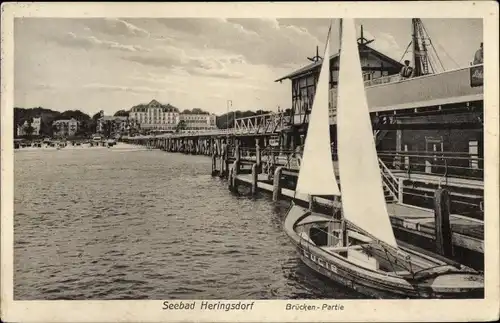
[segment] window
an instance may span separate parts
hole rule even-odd
[[[300,96],[302,100],[307,100],[308,95],[307,95],[308,93],[307,88],[302,88],[300,92]]]
[[[470,141],[469,142],[469,167],[472,169],[477,169],[479,168],[478,159],[478,141],[474,140]]]

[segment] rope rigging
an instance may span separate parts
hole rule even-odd
[[[419,18],[414,18],[412,21],[412,39],[407,46],[399,61],[401,63],[405,56],[411,51],[412,55],[415,72],[415,76],[431,74],[438,72],[436,68],[439,66],[442,73],[446,70],[443,63],[425,26]],[[459,65],[446,51],[443,46],[438,44],[448,58],[459,68]]]

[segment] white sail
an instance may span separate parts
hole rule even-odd
[[[353,19],[343,19],[342,28],[341,52],[339,66],[339,72],[337,106],[337,132],[338,144],[339,172],[342,191],[342,205],[344,218],[386,244],[397,247],[396,241],[387,210],[371,123],[365,91],[356,36],[355,24]]]
[[[330,74],[329,45],[330,41],[328,36],[323,60],[311,113],[309,116],[308,129],[297,183],[296,192],[312,195],[340,195],[335,175],[333,164],[331,151],[329,113],[329,84]]]

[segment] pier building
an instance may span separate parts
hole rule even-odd
[[[412,58],[414,72],[411,78],[403,78],[398,71],[401,66],[369,47],[368,42],[361,34],[358,44],[364,75],[370,75],[365,78],[366,94],[371,116],[375,139],[382,169],[399,184],[392,186],[403,192],[399,198],[408,202],[432,208],[433,200],[427,196],[442,184],[453,186],[457,210],[463,213],[481,213],[484,169],[483,112],[483,64],[477,64],[448,71],[437,71],[426,48],[420,39],[428,39],[428,35],[422,36],[421,20],[412,18],[413,36],[410,44],[413,49]],[[307,132],[308,119],[318,76],[321,57],[317,57],[316,61],[277,80],[279,82],[291,80],[292,107],[288,117],[288,124],[280,134],[280,146],[292,151],[303,145]],[[334,154],[336,143],[336,99],[338,54],[331,56],[330,95],[330,120]],[[381,67],[374,71],[374,66]]]
[[[413,35],[411,44],[414,50],[412,62],[414,73],[412,78],[404,78],[399,74],[402,64],[375,50],[368,45],[375,40],[365,40],[362,27],[358,44],[363,73],[365,77],[366,93],[374,127],[376,131],[376,141],[379,151],[408,151],[418,153],[435,153],[456,152],[471,154],[474,160],[482,154],[483,145],[482,134],[483,90],[482,77],[482,64],[438,73],[434,72],[426,47],[419,42],[422,31],[420,19],[412,19]],[[284,145],[291,148],[303,143],[322,58],[316,55],[314,62],[279,79],[275,82],[291,81],[292,103],[289,127],[283,137]],[[330,56],[330,122],[334,137],[336,120],[335,116],[338,63],[339,53]],[[483,168],[478,160],[462,161],[478,168]]]
[[[294,125],[301,125],[306,123],[313,101],[320,71],[321,63],[324,58],[320,57],[317,52],[315,58],[310,58],[313,62],[276,80],[275,82],[291,81],[291,93],[292,97],[291,120]],[[358,41],[361,65],[365,82],[376,81],[389,76],[398,75],[403,65],[397,61],[367,45],[375,40],[368,40],[363,37],[363,27],[361,27],[361,36]],[[329,57],[330,61],[330,122],[334,124],[335,116],[335,110],[336,90],[338,83],[338,75],[340,54],[337,53]]]

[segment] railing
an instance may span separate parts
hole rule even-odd
[[[443,184],[446,184],[451,178],[460,179],[481,181],[483,178],[483,159],[476,154],[472,154],[464,152],[431,152],[409,151],[378,151],[380,169],[390,176],[386,179],[391,182],[392,190],[397,192],[397,180],[392,173],[395,173],[410,178],[414,175],[432,175],[440,177]],[[299,151],[285,150],[275,147],[266,147],[261,150],[261,158],[270,157],[277,161],[279,159],[284,166],[295,166],[303,153]],[[255,154],[255,148],[240,147],[241,156]],[[332,159],[337,161],[337,154],[336,150],[332,150]],[[231,147],[231,153],[234,153],[234,147]]]
[[[184,137],[207,136],[234,135],[259,134],[260,133],[278,133],[288,126],[289,120],[288,116],[281,115],[271,117],[262,124],[252,124],[249,126],[238,126],[234,128],[207,130],[192,131],[188,132],[172,133],[153,135],[141,135],[132,137],[128,136],[124,136],[123,139],[130,140],[152,139],[159,138],[175,138]],[[265,115],[265,117],[269,117],[269,115]]]
[[[376,79],[365,82],[365,92],[370,113],[386,111],[395,111],[405,109],[411,109],[452,104],[464,102],[481,101],[483,96],[482,65],[476,65],[438,73],[409,78],[402,78],[397,74]],[[294,98],[294,106],[295,106],[293,122],[297,124],[307,123],[306,114],[303,107],[310,106],[310,102],[304,99]],[[336,99],[336,89],[329,90],[331,109],[329,119],[331,124],[336,124],[336,117],[333,113],[337,106]]]
[[[395,75],[391,75],[378,78],[370,80],[365,81],[364,83],[366,87],[372,86],[374,85],[390,83],[397,82],[401,81],[403,78],[398,74],[393,74]]]
[[[379,151],[378,156],[383,162],[392,172],[405,173],[409,179],[413,175],[431,175],[440,176],[443,184],[447,184],[450,178],[457,178],[467,180],[483,180],[484,170],[482,167],[484,160],[476,154],[453,152],[430,152],[408,151],[399,152],[393,151]]]
[[[446,186],[451,189],[450,196],[452,203],[452,212],[477,218],[482,218],[483,206],[483,160],[475,154],[451,152],[421,152],[409,151],[403,152],[381,151],[377,154],[391,172],[400,180],[399,197],[400,202],[414,204],[426,208],[433,208],[434,200],[435,185]]]
[[[382,183],[393,202],[410,204],[430,209],[434,208],[434,195],[436,186],[446,185],[450,191],[452,203],[452,212],[481,219],[483,210],[483,201],[482,170],[480,166],[483,158],[478,158],[475,154],[461,153],[444,153],[381,151],[378,154],[378,160],[381,173]],[[277,166],[283,166],[289,169],[299,170],[302,152],[298,151],[284,150],[274,147],[267,147],[260,150],[262,171],[271,179]],[[240,156],[242,160],[256,155],[256,148],[240,147]],[[429,163],[423,163],[419,160],[430,158],[434,162],[429,169]],[[228,147],[229,156],[235,156],[235,147]],[[338,159],[337,153],[334,149],[331,154],[334,162]],[[436,165],[435,159],[443,161]]]
[[[203,130],[186,133],[170,133],[158,135],[142,135],[130,137],[131,136],[125,136],[121,139],[132,140],[153,139],[172,138],[187,137],[191,136],[210,135],[223,135],[228,134],[226,135],[232,134],[235,132],[234,128],[230,128],[226,129]]]
[[[289,121],[289,117],[285,115],[285,112],[280,112],[274,113],[275,112],[266,114],[247,117],[235,119],[235,128],[234,132],[239,134],[262,133],[269,133],[278,132],[288,125]]]

